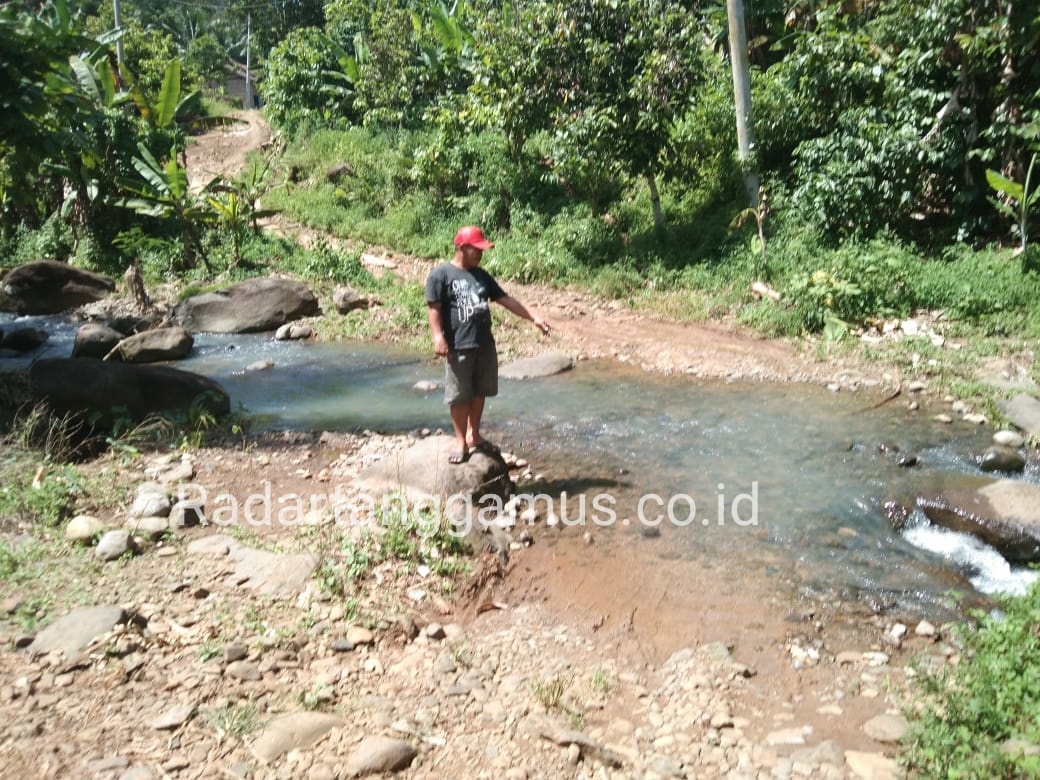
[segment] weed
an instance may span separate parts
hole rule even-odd
[[[222,655],[224,643],[221,639],[210,639],[205,642],[199,647],[198,652],[199,660],[204,663]]]
[[[301,692],[298,697],[301,704],[306,710],[326,710],[331,704],[334,698],[335,692],[333,686],[325,683],[314,682],[309,689]]]
[[[563,709],[562,704],[562,699],[573,679],[573,675],[565,673],[559,673],[546,680],[535,681],[531,685],[532,693],[536,700],[546,711],[551,712]]]
[[[242,738],[259,730],[264,725],[254,702],[246,701],[235,703],[226,700],[219,708],[200,708],[201,717],[217,732],[219,738],[229,737]]]
[[[613,684],[607,672],[600,665],[595,671],[590,682],[590,688],[593,693],[597,695],[606,695],[611,691]]]

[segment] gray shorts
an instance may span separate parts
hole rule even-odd
[[[446,360],[445,403],[449,405],[464,404],[469,403],[476,396],[488,397],[498,395],[498,362],[496,346],[492,344],[471,349],[451,352]]]

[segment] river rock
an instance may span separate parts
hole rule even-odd
[[[126,613],[121,607],[110,605],[96,605],[79,608],[57,619],[37,634],[28,650],[32,652],[47,653],[61,651],[67,660],[85,649],[96,639],[126,620]]]
[[[196,404],[212,414],[223,415],[230,411],[230,398],[221,386],[209,378],[169,367],[126,364],[106,361],[60,358],[36,360],[29,372],[30,388],[36,401],[45,401],[57,414],[74,414],[80,412],[95,415],[96,426],[111,425],[117,415],[126,415],[136,422],[150,415],[172,412],[186,413]]]
[[[979,469],[985,472],[992,472],[997,471],[1009,473],[1016,473],[1024,470],[1026,462],[1025,457],[1017,450],[1010,447],[999,445],[991,445],[978,458]]]
[[[119,331],[99,323],[86,323],[79,328],[76,334],[72,351],[72,358],[89,358],[104,359],[125,337]]]
[[[123,529],[109,530],[101,537],[95,550],[95,556],[102,561],[110,561],[117,560],[132,549],[132,541],[129,532]]]
[[[1010,399],[998,401],[997,405],[1000,410],[1014,425],[1032,436],[1040,436],[1040,402],[1035,397],[1025,394],[1019,394]]]
[[[129,363],[150,363],[184,358],[190,353],[194,343],[193,336],[180,326],[174,326],[145,331],[123,339],[117,346],[117,352],[123,361]]]
[[[377,495],[400,491],[414,498],[433,496],[444,498],[495,495],[503,501],[509,497],[512,487],[508,469],[501,457],[481,450],[473,450],[463,464],[449,464],[448,455],[456,450],[455,438],[444,435],[434,435],[420,440],[409,448],[388,457],[364,470],[358,477],[362,487]]]
[[[348,758],[344,773],[346,777],[357,777],[380,773],[394,772],[408,767],[417,755],[416,749],[408,743],[401,740],[379,736],[371,736],[365,738]]]
[[[97,537],[105,531],[106,527],[102,521],[95,517],[87,515],[77,515],[70,520],[66,527],[65,535],[66,539],[72,542],[84,544],[90,544]]]
[[[502,378],[517,379],[534,378],[550,376],[572,369],[574,365],[573,359],[569,356],[554,352],[549,352],[533,357],[521,359],[502,366],[499,373]]]
[[[233,581],[240,583],[244,587],[254,589],[263,595],[282,596],[296,595],[306,587],[318,562],[317,555],[309,553],[290,554],[270,552],[256,549],[235,543],[230,546],[229,555],[236,564],[235,572],[231,576]]]
[[[36,315],[55,314],[80,305],[100,300],[115,289],[115,282],[108,277],[58,262],[50,261],[37,261],[14,268],[4,276],[0,285],[0,310],[16,312],[23,315]]]
[[[191,332],[241,333],[274,330],[288,322],[319,313],[318,301],[311,290],[303,283],[287,279],[262,278],[244,281],[220,290],[191,297],[181,302],[174,310],[174,319]]]
[[[994,433],[992,439],[994,444],[1018,449],[1023,446],[1025,442],[1024,436],[1016,432],[1008,430],[1002,430]]]
[[[190,719],[195,711],[194,705],[187,704],[173,706],[151,722],[151,728],[157,730],[172,730],[178,728]]]
[[[897,780],[903,776],[898,764],[895,760],[878,753],[872,753],[848,750],[845,753],[845,762],[852,776],[861,780]]]
[[[275,339],[280,341],[293,340],[304,340],[309,338],[313,335],[313,331],[308,325],[297,323],[288,323],[278,328],[275,334]]]
[[[901,741],[909,729],[909,725],[904,717],[900,715],[885,713],[872,718],[863,725],[863,730],[866,735],[879,742],[894,743]]]
[[[370,299],[364,297],[348,286],[341,286],[336,288],[333,294],[333,303],[337,312],[341,314],[346,314],[355,310],[368,308],[371,304]]]
[[[0,346],[4,349],[8,349],[18,353],[24,353],[37,349],[49,339],[47,332],[37,328],[18,328],[3,334]]]
[[[1017,563],[1040,561],[1040,485],[1014,480],[952,475],[941,479],[939,486],[918,492],[915,503],[934,524],[957,531],[971,534],[998,550],[1008,560]]]
[[[268,722],[263,731],[251,745],[252,752],[263,763],[268,764],[276,760],[290,751],[312,747],[331,730],[343,724],[341,719],[330,714],[311,711],[305,711],[281,715]]]
[[[126,529],[132,533],[153,541],[158,539],[167,533],[171,528],[166,517],[152,516],[143,516],[145,517],[129,518],[126,524]]]
[[[149,517],[167,517],[171,509],[171,503],[170,498],[163,486],[154,482],[144,482],[137,487],[134,502],[127,515],[132,518]]]

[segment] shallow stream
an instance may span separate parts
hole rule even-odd
[[[556,498],[554,510],[564,523],[596,523],[611,534],[638,533],[669,542],[646,546],[674,559],[710,556],[713,566],[739,571],[768,571],[794,587],[815,594],[927,614],[946,602],[949,590],[967,579],[981,592],[1023,591],[1036,572],[1012,568],[994,551],[964,536],[935,529],[923,522],[904,534],[892,531],[881,506],[886,497],[910,495],[939,472],[978,473],[973,457],[987,446],[992,431],[985,426],[935,423],[930,412],[908,412],[905,396],[874,409],[878,395],[834,393],[811,385],[696,382],[651,375],[613,362],[587,362],[564,374],[539,380],[503,381],[500,396],[489,400],[485,417],[487,437],[532,461],[546,480],[520,489]],[[441,365],[428,356],[359,343],[276,342],[267,335],[197,335],[193,355],[176,366],[216,378],[230,393],[233,406],[249,412],[258,427],[396,432],[448,426],[440,391],[425,393],[414,389],[418,380],[442,381]],[[46,356],[69,355],[74,327],[41,320],[52,334]],[[900,458],[913,455],[918,463],[910,469],[898,466]],[[270,369],[245,371],[257,361],[271,361]],[[1039,481],[1032,469],[1021,478]]]

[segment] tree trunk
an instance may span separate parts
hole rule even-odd
[[[751,148],[753,144],[753,135],[751,127],[751,117],[752,113],[748,58],[743,0],[727,0],[730,52],[734,83],[735,107],[739,156],[750,206],[757,209],[759,187],[757,173],[751,169]]]
[[[653,214],[655,228],[659,233],[663,233],[666,229],[665,220],[661,204],[661,200],[654,173],[646,173],[646,181],[649,189]]]

